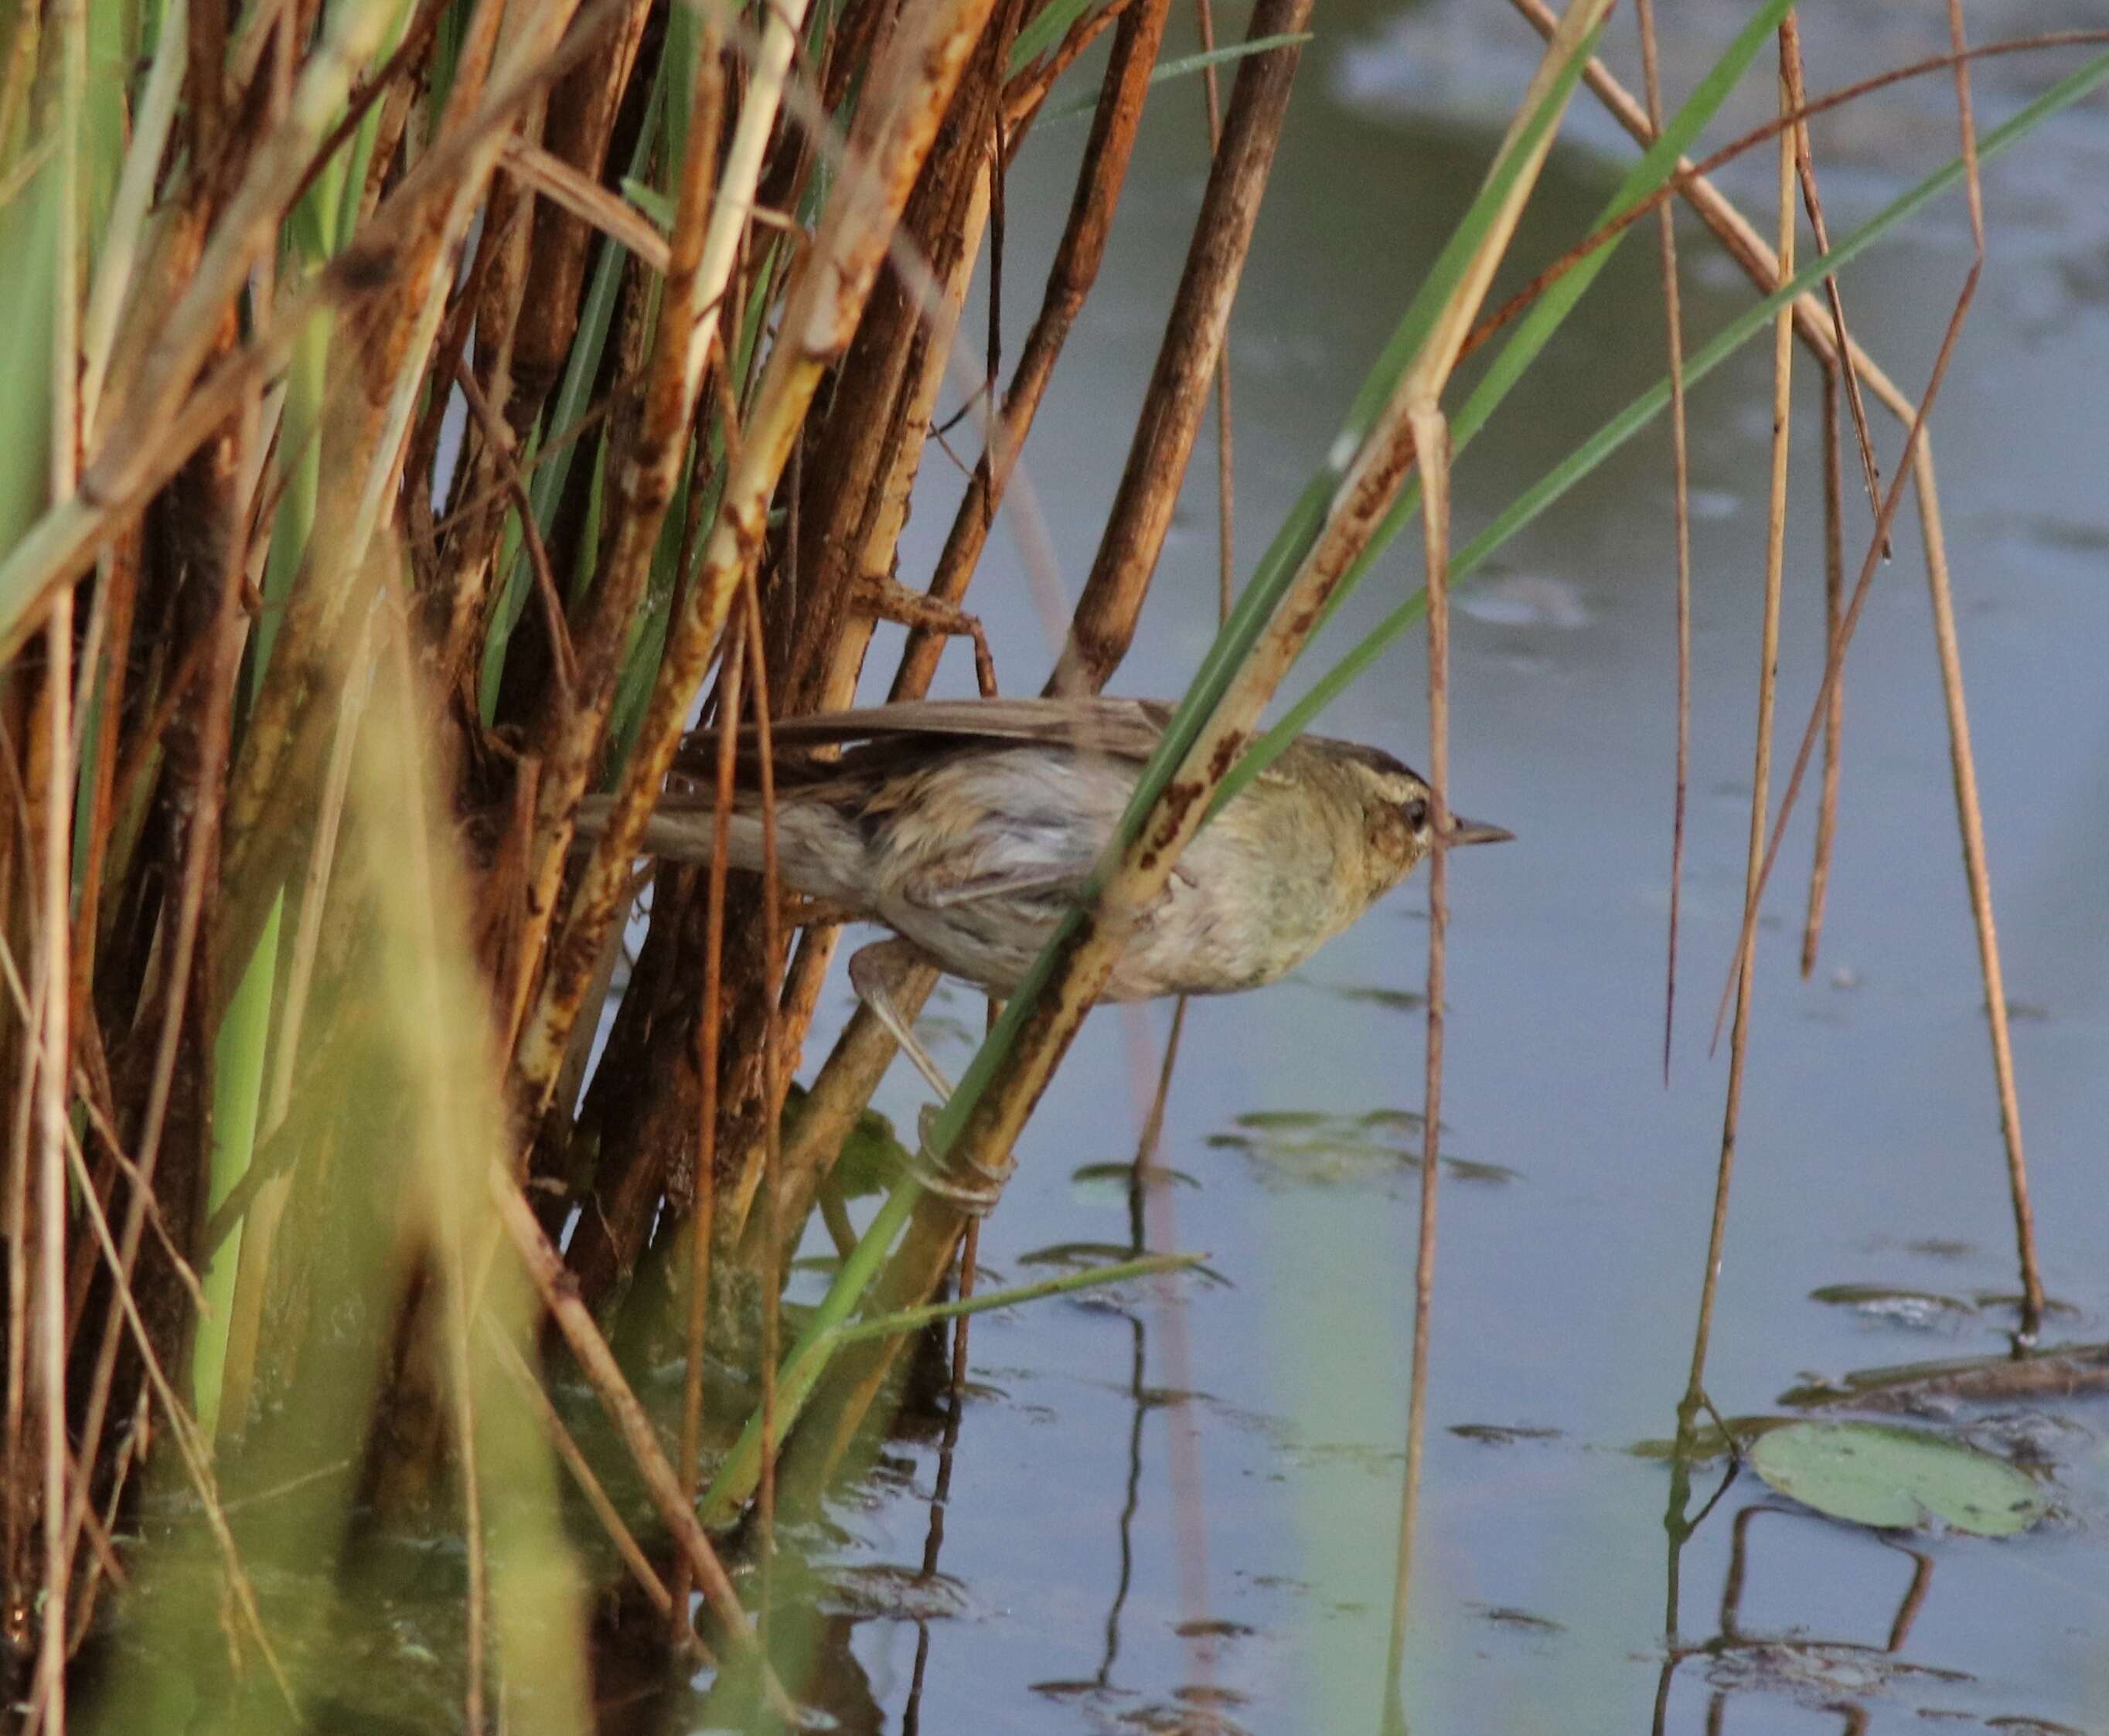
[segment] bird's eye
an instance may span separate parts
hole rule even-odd
[[[1403,814],[1411,832],[1418,832],[1427,826],[1429,816],[1429,804],[1425,798],[1415,798],[1405,805]]]

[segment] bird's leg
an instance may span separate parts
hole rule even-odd
[[[871,943],[858,949],[850,958],[848,969],[851,984],[860,999],[942,1098],[949,1099],[955,1088],[925,1050],[893,998],[893,990],[907,968],[921,961],[921,955],[910,942],[896,939]]]
[[[859,576],[851,595],[851,606],[872,617],[913,629],[969,638],[973,645],[978,686],[982,698],[996,697],[997,689],[992,656],[980,621],[956,605],[904,586],[887,573],[866,573]]]
[[[925,1051],[895,1000],[892,991],[906,967],[925,961],[919,949],[905,940],[895,939],[869,944],[851,956],[849,975],[860,999],[944,1100],[949,1101],[956,1088]],[[933,1152],[930,1134],[938,1111],[937,1106],[925,1106],[920,1121],[922,1148],[911,1172],[924,1188],[951,1201],[962,1211],[978,1217],[991,1209],[1012,1170],[1008,1160],[999,1169],[969,1162],[964,1171]]]

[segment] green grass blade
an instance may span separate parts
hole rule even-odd
[[[1018,1305],[1056,1296],[1073,1293],[1142,1278],[1180,1272],[1199,1266],[1207,1256],[1197,1254],[1160,1254],[1093,1266],[1028,1284],[989,1292],[855,1322],[838,1330],[834,1341],[842,1344],[919,1330],[938,1322]]]

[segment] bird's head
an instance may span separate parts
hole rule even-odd
[[[1325,746],[1346,773],[1362,808],[1364,838],[1380,887],[1393,886],[1416,867],[1434,845],[1437,803],[1429,783],[1390,755],[1359,744],[1328,742]],[[1450,814],[1445,839],[1446,847],[1510,841],[1515,834],[1500,827],[1463,818]]]

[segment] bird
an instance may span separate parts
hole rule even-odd
[[[1163,702],[1096,697],[905,701],[780,720],[770,724],[777,873],[783,886],[891,930],[893,939],[863,948],[850,962],[852,987],[937,1090],[951,1091],[888,993],[902,965],[918,961],[1005,999],[1015,991],[1059,922],[1077,904],[1173,711]],[[1140,914],[1099,999],[1121,1002],[1242,991],[1279,981],[1404,879],[1434,847],[1439,806],[1429,783],[1388,753],[1352,741],[1301,734],[1213,816],[1182,852],[1162,894]],[[708,863],[715,846],[716,807],[707,769],[716,737],[707,731],[676,764],[689,773],[662,795],[643,833],[643,853],[666,861]],[[763,868],[764,834],[751,732],[742,734],[747,764],[728,822],[727,864],[755,873]],[[1450,817],[1443,837],[1446,848],[1510,840],[1506,828]],[[607,799],[594,798],[580,812],[580,830],[591,836],[605,823]]]

